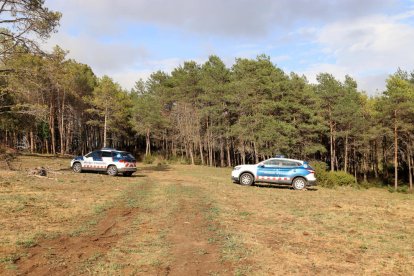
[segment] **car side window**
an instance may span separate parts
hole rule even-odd
[[[93,159],[93,160],[97,161],[101,161],[102,159],[102,152],[100,151],[94,151],[94,153],[93,151],[91,155]]]
[[[107,151],[103,151],[102,153],[102,157],[112,157],[112,153]]]
[[[282,167],[294,167],[298,166],[296,162],[287,161],[283,161],[282,163]]]
[[[271,160],[264,161],[263,164],[266,166],[279,166],[280,161],[275,159],[271,159]]]

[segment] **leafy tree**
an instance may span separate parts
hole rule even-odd
[[[97,126],[103,126],[103,133],[102,146],[107,147],[108,133],[111,132],[117,132],[121,131],[122,123],[125,123],[125,107],[124,105],[127,101],[127,96],[120,86],[107,76],[105,76],[98,80],[98,83],[90,97],[86,97],[85,99],[92,107],[87,110],[90,113],[96,115],[94,118],[88,121],[89,124]]]
[[[50,11],[44,4],[44,0],[0,0],[0,61],[8,54],[12,53],[18,45],[19,46],[31,50],[40,51],[38,44],[33,38],[36,36],[41,39],[45,39],[49,37],[50,33],[54,31],[58,25],[61,17],[61,13]]]
[[[145,83],[142,80],[137,82],[133,90],[131,95],[132,99],[132,108],[131,123],[135,131],[139,134],[145,136],[146,144],[145,156],[151,155],[151,135],[155,134],[159,134],[159,130],[164,129],[167,122],[165,118],[162,113],[163,109],[161,104],[159,100],[151,91],[147,91]]]
[[[414,130],[413,124],[414,110],[414,85],[410,81],[407,73],[401,70],[390,76],[387,80],[387,88],[382,99],[383,103],[382,108],[384,122],[388,127],[392,128],[393,136],[394,160],[394,188],[397,189],[398,185],[399,151],[403,152],[403,147],[405,144],[407,151],[407,156],[411,167],[412,149],[412,134]],[[411,180],[412,178],[412,173],[409,168],[409,173]]]

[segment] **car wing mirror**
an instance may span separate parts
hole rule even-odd
[[[258,164],[258,167],[262,167],[261,168],[265,167],[264,162],[263,164],[262,162]]]

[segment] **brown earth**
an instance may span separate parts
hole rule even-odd
[[[232,270],[230,265],[220,261],[220,252],[217,245],[208,242],[208,236],[205,231],[208,225],[201,213],[206,207],[200,204],[195,203],[185,199],[179,201],[179,211],[174,217],[175,224],[168,239],[171,243],[171,254],[175,257],[173,264],[168,269],[167,275],[210,275],[214,273],[224,272],[228,272]]]
[[[18,274],[45,275],[68,275],[75,274],[79,266],[86,260],[97,254],[104,254],[110,250],[113,244],[115,244],[127,231],[132,218],[138,210],[124,207],[116,207],[109,210],[104,218],[97,224],[94,235],[75,237],[67,235],[51,240],[41,240],[35,247],[31,248],[27,251],[27,258],[21,259],[16,262],[18,266]]]
[[[13,262],[17,270],[0,270],[0,274],[5,275],[82,275],[100,273],[96,268],[91,268],[86,264],[100,260],[104,262],[109,262],[106,256],[110,255],[114,248],[122,248],[122,239],[125,244],[125,237],[133,237],[132,243],[136,245],[148,243],[147,238],[157,234],[162,229],[166,230],[165,241],[168,246],[168,256],[159,265],[140,265],[139,269],[133,264],[134,260],[124,260],[126,264],[116,270],[115,274],[130,275],[230,275],[232,270],[231,263],[221,260],[220,243],[210,242],[212,234],[205,230],[213,224],[217,227],[216,223],[207,220],[205,213],[210,207],[198,197],[180,194],[179,190],[187,188],[181,183],[188,181],[171,172],[167,175],[151,169],[146,171],[141,171],[142,174],[156,180],[157,184],[165,188],[174,187],[174,191],[171,197],[173,207],[169,211],[168,218],[157,217],[159,213],[146,207],[140,208],[128,206],[125,199],[114,204],[114,206],[106,210],[97,223],[78,233],[74,231],[52,238],[45,238],[37,240],[35,246],[18,251]],[[130,201],[135,191],[143,194],[150,193],[154,186],[146,183],[127,192]],[[85,217],[80,217],[72,229],[80,228],[98,216],[94,215]],[[138,217],[154,218],[140,224],[138,232],[133,226],[134,220]],[[128,259],[124,255],[123,259]]]

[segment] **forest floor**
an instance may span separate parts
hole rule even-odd
[[[0,275],[87,275],[94,274],[117,275],[283,275],[287,274],[350,275],[410,275],[414,269],[414,211],[414,195],[390,193],[384,189],[359,190],[351,188],[326,189],[319,187],[305,191],[295,191],[285,187],[262,186],[244,187],[230,182],[230,169],[177,165],[160,166],[140,165],[139,170],[133,177],[111,177],[104,174],[87,173],[75,174],[69,168],[69,159],[40,156],[21,156],[17,171],[0,171]],[[48,177],[29,176],[26,171],[41,166],[50,169]]]

